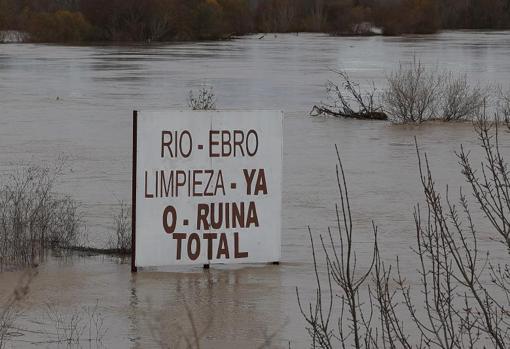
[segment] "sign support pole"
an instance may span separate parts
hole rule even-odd
[[[135,263],[136,251],[136,182],[137,178],[136,174],[137,168],[137,121],[138,113],[135,109],[133,112],[133,123],[132,127],[133,131],[132,140],[133,147],[132,152],[132,199],[131,222],[132,235],[131,238],[131,272],[136,274],[137,268]]]

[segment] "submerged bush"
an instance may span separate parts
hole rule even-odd
[[[34,264],[41,258],[46,248],[62,248],[69,247],[76,243],[80,232],[81,222],[77,202],[68,196],[58,194],[53,190],[57,178],[61,172],[61,165],[54,169],[38,166],[28,166],[20,168],[9,175],[5,183],[0,190],[0,268],[28,265]]]
[[[189,91],[187,103],[189,108],[193,110],[216,110],[216,97],[212,87],[208,88],[204,87],[196,91],[191,90]]]
[[[128,254],[131,250],[131,226],[130,207],[123,202],[119,202],[119,211],[113,216],[114,236],[110,240],[108,244],[110,249],[115,251],[121,254]]]
[[[13,289],[13,290],[3,304],[0,304],[0,349],[3,349],[7,347],[7,343],[11,337],[16,336],[18,332],[15,332],[14,328],[15,322],[21,313],[20,306],[30,293],[30,286],[33,280],[37,275],[37,265],[32,265],[32,267],[27,269],[21,276],[18,282]]]
[[[410,65],[400,65],[398,70],[394,72],[387,78],[388,86],[383,95],[385,109],[394,123],[419,123],[430,120],[453,121],[471,120],[480,113],[488,96],[487,90],[477,85],[472,87],[468,82],[466,75],[456,75],[451,72],[440,72],[436,70],[427,70],[421,62],[414,60]]]
[[[475,118],[482,108],[486,97],[486,93],[481,87],[477,86],[471,87],[468,82],[466,75],[456,76],[450,73],[446,79],[440,102],[440,111],[438,118],[444,121],[450,121],[469,120]]]
[[[388,85],[383,95],[385,105],[385,109],[388,113],[393,122],[405,123],[414,122],[420,123],[433,118],[436,114],[438,101],[441,95],[442,87],[442,78],[434,71],[427,71],[421,62],[415,60],[409,65],[400,65],[398,69],[387,78]]]
[[[329,81],[327,85],[327,97],[326,101],[312,107],[311,115],[329,115],[363,119],[390,120],[395,123],[420,123],[431,120],[450,121],[462,121],[471,120],[480,114],[489,95],[489,88],[469,84],[466,75],[457,75],[451,72],[440,72],[436,70],[427,69],[419,60],[414,59],[410,64],[400,64],[398,69],[390,74],[387,78],[387,84],[380,95],[373,82],[371,88],[364,90],[343,71],[334,71],[340,82]],[[510,95],[500,90],[498,108],[502,113],[510,114]]]

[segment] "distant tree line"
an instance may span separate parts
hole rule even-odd
[[[257,32],[326,32],[339,35],[359,34],[358,27],[359,23],[371,23],[381,28],[386,35],[397,35],[407,33],[432,33],[443,28],[510,28],[510,0],[142,0],[0,0],[0,30],[20,30],[28,32],[33,41],[163,41],[186,40],[211,40]]]

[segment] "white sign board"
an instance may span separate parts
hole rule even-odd
[[[282,123],[283,113],[274,111],[169,111],[147,112],[141,111],[134,114],[134,192],[134,225],[135,245],[134,266],[139,267],[193,264],[275,262],[280,260],[281,246]]]

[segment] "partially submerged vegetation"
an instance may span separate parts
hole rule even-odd
[[[340,82],[327,82],[327,99],[312,107],[311,115],[329,115],[350,118],[373,120],[384,120],[388,119],[395,123],[421,123],[434,120],[449,122],[456,121],[470,121],[480,114],[485,107],[487,99],[491,96],[491,88],[478,85],[470,85],[466,75],[457,75],[451,72],[428,69],[420,61],[416,60],[408,64],[400,64],[398,69],[386,77],[386,85],[380,93],[372,82],[371,89],[362,90],[359,84],[351,80],[347,73],[342,71],[333,71]],[[504,92],[494,94],[499,101],[499,110],[508,114],[510,98],[506,96]]]
[[[51,330],[40,331],[43,337],[33,342],[42,345],[49,343],[59,346],[64,345],[67,347],[81,347],[87,344],[89,347],[104,348],[103,342],[109,329],[105,326],[105,317],[102,313],[102,309],[98,300],[94,305],[86,306],[74,307],[71,311],[65,312],[57,305],[51,304],[46,304],[46,311],[39,323],[42,323]]]
[[[123,202],[118,203],[119,208],[117,212],[113,217],[114,229],[114,234],[108,243],[109,249],[117,253],[126,255],[130,253],[131,251],[131,207]]]
[[[257,32],[323,32],[338,35],[372,35],[376,26],[384,35],[417,34],[433,33],[440,29],[466,28],[510,28],[510,7],[501,0],[472,0],[468,1],[446,0],[236,0],[116,0],[112,1],[94,0],[72,0],[68,1],[52,0],[0,0],[0,30],[15,30],[29,33],[29,40],[39,42],[135,41],[215,40]]]
[[[25,164],[21,164],[4,178],[0,178],[0,245],[0,271],[30,266],[38,263],[43,260],[48,250],[57,250],[72,251],[88,254],[105,254],[119,256],[128,256],[131,252],[131,206],[121,201],[116,206],[116,210],[112,216],[112,229],[104,247],[85,246],[87,239],[81,217],[80,206],[78,202],[68,195],[61,194],[56,191],[56,184],[64,172],[65,164],[65,159],[59,159],[53,167],[49,167]],[[189,108],[193,110],[214,110],[216,106],[216,97],[212,86],[189,91],[187,102]]]
[[[483,215],[473,209],[467,196],[461,190],[457,202],[450,195],[447,189],[444,194],[437,188],[427,156],[423,156],[416,145],[424,204],[417,204],[414,211],[416,244],[412,249],[418,260],[418,282],[409,281],[403,271],[398,255],[393,263],[388,263],[378,243],[378,228],[373,224],[373,248],[371,258],[361,267],[358,262],[355,233],[346,178],[341,160],[338,154],[337,175],[340,203],[336,210],[337,227],[320,238],[320,248],[324,254],[325,270],[320,270],[317,253],[311,231],[312,246],[317,288],[315,299],[306,306],[298,291],[298,301],[314,348],[466,348],[489,347],[501,349],[510,348],[510,314],[508,310],[510,295],[510,220],[510,180],[507,163],[503,158],[501,145],[506,135],[498,131],[499,123],[482,116],[477,120],[475,127],[485,158],[479,167],[474,166],[468,151],[461,147],[458,156],[461,171],[470,189],[473,198]],[[507,258],[499,259],[490,253],[501,246]],[[491,230],[481,229],[482,223],[479,217],[486,217]]]
[[[37,264],[44,254],[46,248],[65,248],[77,244],[81,221],[77,203],[70,196],[57,194],[54,190],[55,183],[62,170],[63,163],[59,162],[57,166],[52,168],[39,166],[21,166],[10,174],[0,190],[0,269],[25,265]]]
[[[378,97],[377,93],[377,89],[373,83],[369,90],[362,90],[359,84],[351,80],[347,72],[341,71],[333,70],[340,82],[327,81],[327,101],[312,107],[311,115],[315,116],[324,114],[339,117],[374,120],[387,120],[388,118],[382,107],[377,101]]]
[[[6,348],[7,343],[12,336],[12,330],[16,319],[19,315],[20,311],[20,306],[27,297],[30,291],[30,286],[33,280],[37,275],[37,265],[33,265],[29,268],[21,275],[17,285],[13,289],[12,293],[8,296],[4,303],[0,304],[0,349]]]
[[[203,87],[197,90],[190,90],[188,94],[187,103],[188,108],[192,110],[216,110],[216,101],[217,99],[212,86],[210,87]]]
[[[431,120],[452,121],[472,120],[481,110],[488,95],[487,89],[476,86],[470,86],[465,75],[456,75],[451,72],[442,72],[435,70],[427,70],[420,61],[414,60],[410,65],[402,65],[387,78],[388,86],[383,95],[383,104],[393,122],[400,123],[420,123]]]
[[[119,212],[113,216],[113,235],[110,239],[107,248],[101,248],[83,247],[83,240],[86,240],[79,203],[68,195],[58,193],[55,189],[56,184],[63,171],[64,162],[60,160],[55,166],[51,167],[32,165],[21,165],[6,177],[0,189],[0,270],[17,268],[37,264],[44,259],[46,252],[52,249],[121,255],[129,254],[131,250],[131,239],[130,208],[123,203],[119,203]]]
[[[24,301],[29,298],[32,283],[37,274],[37,268],[33,267],[26,270],[21,276],[18,282],[4,304],[0,304],[0,349],[22,345],[27,343],[25,339],[19,339],[20,335],[27,334],[31,336],[30,344],[33,346],[37,345],[46,347],[50,345],[58,347],[62,346],[69,347],[81,347],[86,343],[90,347],[102,348],[108,329],[105,324],[105,317],[102,313],[102,308],[98,301],[93,305],[76,307],[65,313],[61,308],[53,304],[45,304],[45,312],[41,318],[33,321],[33,325],[42,327],[39,329],[35,328],[29,329],[20,328],[16,322],[21,315]]]

